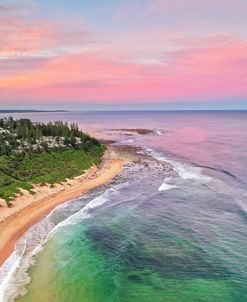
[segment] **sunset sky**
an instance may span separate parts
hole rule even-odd
[[[247,109],[247,0],[241,0],[87,0],[23,0],[9,1],[0,0],[0,108],[8,108],[99,109],[109,108],[126,109]]]

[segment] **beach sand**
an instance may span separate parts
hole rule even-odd
[[[92,167],[83,175],[67,181],[54,187],[48,186],[35,186],[35,194],[33,195],[23,189],[21,195],[17,197],[13,203],[13,208],[0,207],[0,266],[3,264],[13,251],[17,240],[34,224],[40,220],[59,204],[76,198],[99,186],[103,185],[118,175],[127,159],[119,156],[111,147],[107,149],[100,167]]]

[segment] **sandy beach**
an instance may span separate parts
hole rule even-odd
[[[75,199],[93,189],[106,183],[115,177],[121,170],[125,161],[124,159],[119,157],[114,150],[108,148],[101,163],[100,167],[92,167],[83,175],[67,181],[54,187],[48,186],[36,186],[34,196],[26,191],[22,191],[20,195],[15,199],[11,208],[0,207],[0,266],[3,264],[13,251],[16,241],[34,224],[47,214],[58,205],[64,202]]]

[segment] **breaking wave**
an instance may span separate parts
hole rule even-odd
[[[166,177],[168,178],[165,178],[164,182],[161,184],[158,190],[161,192],[162,191],[164,191],[176,188],[177,186],[173,184],[174,182],[172,178],[170,177]]]
[[[149,148],[146,148],[145,150],[147,154],[158,160],[158,161],[165,162],[169,163],[180,178],[184,180],[192,180],[203,183],[211,181],[211,177],[208,176],[202,173],[202,169],[200,167],[192,166],[186,163],[182,163],[174,160],[171,160],[165,157],[160,153]],[[164,184],[164,188],[170,189],[169,183],[167,187],[166,185],[166,181]]]
[[[52,221],[52,217],[58,210],[67,207],[69,202],[67,202],[55,208],[47,217],[31,227],[27,233],[17,242],[15,250],[0,269],[0,302],[13,302],[17,297],[26,295],[27,293],[25,286],[30,283],[31,279],[28,273],[28,269],[35,263],[35,256],[42,251],[50,236],[55,234],[55,231],[69,225],[76,224],[83,219],[89,218],[93,209],[99,207],[108,201],[109,197],[118,195],[118,190],[126,184],[119,184],[109,189],[99,196],[93,199],[85,205],[82,209],[56,225]]]

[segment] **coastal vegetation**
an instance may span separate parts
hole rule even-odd
[[[68,178],[72,178],[81,174],[92,165],[99,164],[105,147],[96,140],[80,130],[77,125],[73,123],[70,125],[61,121],[45,123],[33,123],[28,119],[22,119],[16,120],[11,117],[0,119],[0,198],[5,199],[10,206],[11,202],[20,191],[20,188],[26,189],[32,192],[33,184],[42,184],[40,185],[60,183],[64,181]]]

